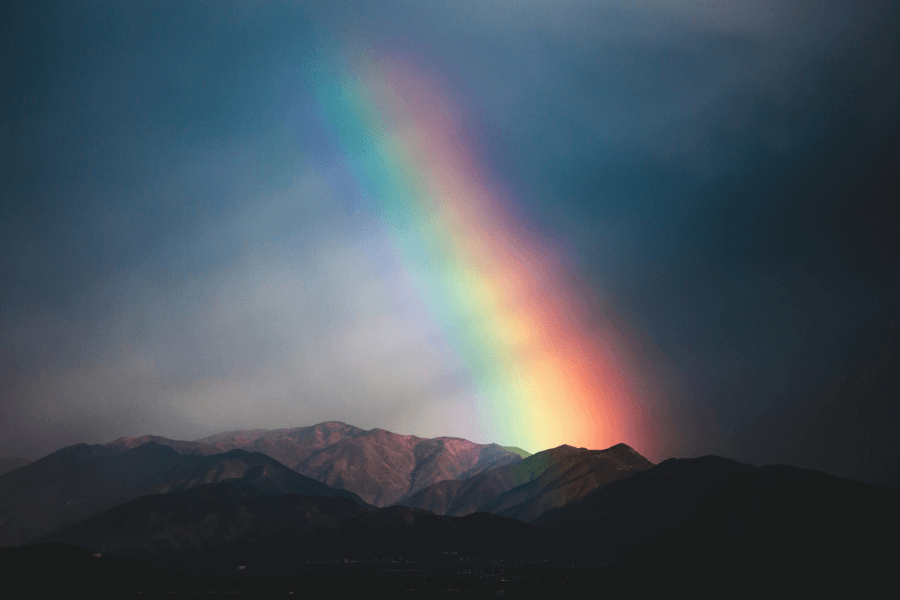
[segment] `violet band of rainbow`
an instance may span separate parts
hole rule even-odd
[[[502,193],[493,188],[474,160],[454,118],[459,112],[434,89],[434,82],[404,62],[383,57],[366,65],[327,67],[317,71],[314,84],[320,115],[354,178],[371,202],[424,301],[431,307],[451,348],[463,362],[477,391],[476,418],[492,440],[500,440],[536,451],[562,444],[602,449],[623,441],[645,453],[655,450],[643,403],[635,398],[627,383],[633,378],[618,358],[622,336],[598,326],[587,314],[582,293],[565,264],[507,210]]]

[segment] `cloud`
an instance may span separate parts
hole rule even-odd
[[[304,210],[327,203],[328,190],[317,173],[308,173],[290,190],[252,201],[228,218],[211,221],[207,227],[181,239],[166,255],[204,254],[227,238],[244,239],[230,260],[193,275],[166,270],[171,261],[150,260],[108,281],[98,302],[110,307],[108,314],[78,322],[59,314],[36,313],[10,323],[4,334],[6,355],[16,352],[24,369],[4,392],[13,415],[1,435],[11,448],[18,444],[49,450],[47,445],[151,432],[176,437],[193,437],[252,423],[260,427],[293,426],[340,418],[358,425],[415,430],[415,412],[446,412],[450,406],[466,402],[465,381],[427,307],[419,299],[387,239],[372,222],[357,222],[351,236],[344,228],[316,226],[294,230],[285,238],[267,235],[292,202]]]
[[[843,359],[862,328],[892,319],[896,312],[896,237],[890,222],[900,86],[896,73],[896,8],[891,2],[667,1],[623,2],[537,0],[448,3],[388,2],[238,3],[227,7],[172,4],[65,6],[2,19],[12,65],[0,75],[2,174],[8,201],[0,215],[0,453],[36,455],[67,443],[145,433],[193,437],[226,428],[306,424],[332,418],[407,432],[470,435],[482,435],[472,416],[476,395],[390,242],[318,118],[305,75],[312,60],[331,51],[408,59],[445,94],[487,186],[502,190],[533,234],[559,250],[597,296],[636,329],[656,402],[677,416],[666,452],[704,453],[720,438],[752,457],[752,437],[737,434],[747,419],[767,429],[769,409],[793,395],[809,399],[788,421],[817,406],[823,366]],[[883,416],[883,399],[835,392],[834,407],[869,406]],[[879,443],[860,434],[845,441],[887,447],[877,427]],[[866,363],[865,335],[853,361]]]

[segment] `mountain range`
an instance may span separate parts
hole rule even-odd
[[[169,494],[202,484],[237,480],[253,483],[261,493],[297,493],[315,496],[332,496],[346,498],[363,506],[370,507],[352,492],[337,489],[295,472],[265,454],[237,450],[205,456],[183,455],[172,448],[151,441],[133,448],[80,444],[63,449],[0,477],[0,546],[14,546],[30,542],[60,527],[81,521],[120,504],[148,494]]]
[[[494,444],[477,444],[460,438],[440,437],[431,439],[398,434],[381,429],[364,430],[341,422],[325,422],[314,426],[272,430],[250,430],[226,432],[194,441],[177,441],[150,435],[134,438],[121,438],[103,446],[112,451],[133,448],[151,441],[170,447],[183,454],[211,455],[237,449],[266,454],[297,472],[336,488],[351,491],[373,505],[381,507],[393,504],[401,498],[439,481],[450,479],[464,479],[495,467],[518,462],[521,454]]]
[[[427,509],[439,514],[462,516],[476,512],[488,512],[529,522],[550,508],[562,506],[585,495],[592,490],[632,472],[651,468],[653,464],[625,444],[619,444],[606,450],[590,450],[564,445],[532,455],[517,463],[493,468],[477,475],[463,479],[441,481],[401,499],[399,503],[408,506]]]
[[[0,546],[65,544],[124,559],[193,561],[201,557],[264,557],[268,561],[404,556],[426,561],[455,556],[490,558],[535,557],[649,565],[772,564],[851,566],[857,570],[890,567],[880,547],[888,547],[900,530],[896,514],[900,492],[784,465],[757,467],[718,457],[670,459],[655,465],[623,443],[601,451],[564,445],[531,455],[496,446],[447,437],[428,439],[330,422],[309,427],[228,432],[194,441],[177,441],[155,436],[121,438],[105,445],[73,445],[0,476]]]

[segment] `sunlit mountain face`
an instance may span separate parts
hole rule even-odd
[[[151,441],[190,455],[213,455],[236,450],[262,453],[272,457],[299,473],[340,489],[347,490],[380,507],[392,504],[404,496],[444,480],[464,479],[500,466],[519,463],[521,455],[494,444],[477,444],[460,438],[442,437],[431,439],[399,434],[380,429],[366,430],[340,422],[327,422],[312,426],[272,430],[244,430],[220,433],[197,441],[179,441],[153,436],[121,438],[103,446],[105,452],[116,452],[141,446]]]

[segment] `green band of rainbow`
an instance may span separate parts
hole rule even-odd
[[[601,449],[623,441],[646,452],[653,449],[641,403],[635,400],[626,385],[630,378],[612,352],[616,332],[601,332],[588,316],[561,261],[510,215],[500,193],[491,189],[470,154],[453,117],[458,113],[445,96],[432,92],[433,80],[415,72],[407,62],[384,59],[357,68],[340,67],[318,72],[314,82],[320,114],[361,188],[372,201],[408,271],[413,274],[423,298],[431,306],[452,349],[459,355],[478,391],[477,418],[492,440],[537,450],[565,443]]]

